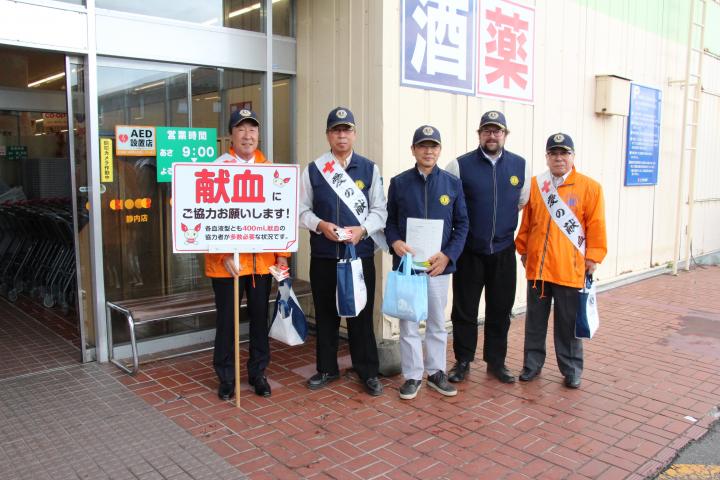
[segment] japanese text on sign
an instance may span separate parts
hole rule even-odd
[[[638,85],[632,83],[627,133],[625,186],[657,185],[660,133],[660,119],[662,95],[661,90]]]
[[[480,4],[478,27],[478,62],[477,95],[499,97],[523,101],[532,102],[533,98],[534,11],[532,8],[506,0],[483,0]]]
[[[177,162],[213,162],[217,156],[217,136],[216,129],[211,128],[157,127],[157,182],[170,182],[172,175],[172,163]]]
[[[509,0],[403,0],[401,7],[401,84],[413,87],[435,89],[473,95],[496,97],[532,103],[534,92],[534,56],[535,12],[534,8]]]
[[[106,183],[113,182],[113,162],[112,139],[108,138],[100,138],[101,154],[101,182]]]
[[[175,163],[173,169],[172,183],[173,197],[173,249],[175,253],[219,251],[227,247],[227,252],[296,251],[298,243],[298,167],[293,165],[207,163],[203,164],[185,163]]]
[[[7,146],[6,153],[8,160],[27,160],[28,156],[27,150],[27,146],[10,145],[12,146]]]
[[[156,151],[155,136],[155,127],[151,126],[137,126],[117,125],[115,129],[116,156],[155,156]]]
[[[402,84],[467,93],[472,93],[474,88],[473,78],[475,1],[467,0],[403,0],[402,5]]]

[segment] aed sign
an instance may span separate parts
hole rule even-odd
[[[116,156],[156,156],[155,126],[136,126],[118,125],[115,129],[115,134]]]

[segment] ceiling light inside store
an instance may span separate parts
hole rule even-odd
[[[62,72],[55,74],[39,80],[32,82],[27,85],[28,88],[32,88],[38,86],[42,84],[51,82],[65,76],[65,72]]]
[[[164,80],[161,81],[152,83],[151,83],[134,89],[135,92],[141,91],[155,87],[160,86],[165,84]]]
[[[247,7],[236,10],[229,13],[228,17],[231,18],[238,16],[260,9],[261,5],[260,3],[256,3]],[[272,0],[273,5],[274,4],[283,0]]]

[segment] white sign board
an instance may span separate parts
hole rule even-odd
[[[172,177],[173,253],[222,252],[295,252],[298,247],[298,213],[299,167],[295,165],[267,164],[190,163],[174,163]]]
[[[155,126],[137,126],[117,125],[115,129],[115,134],[116,156],[156,156]]]

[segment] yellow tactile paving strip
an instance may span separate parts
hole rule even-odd
[[[670,466],[670,468],[658,476],[656,480],[720,480],[720,465],[679,464]]]

